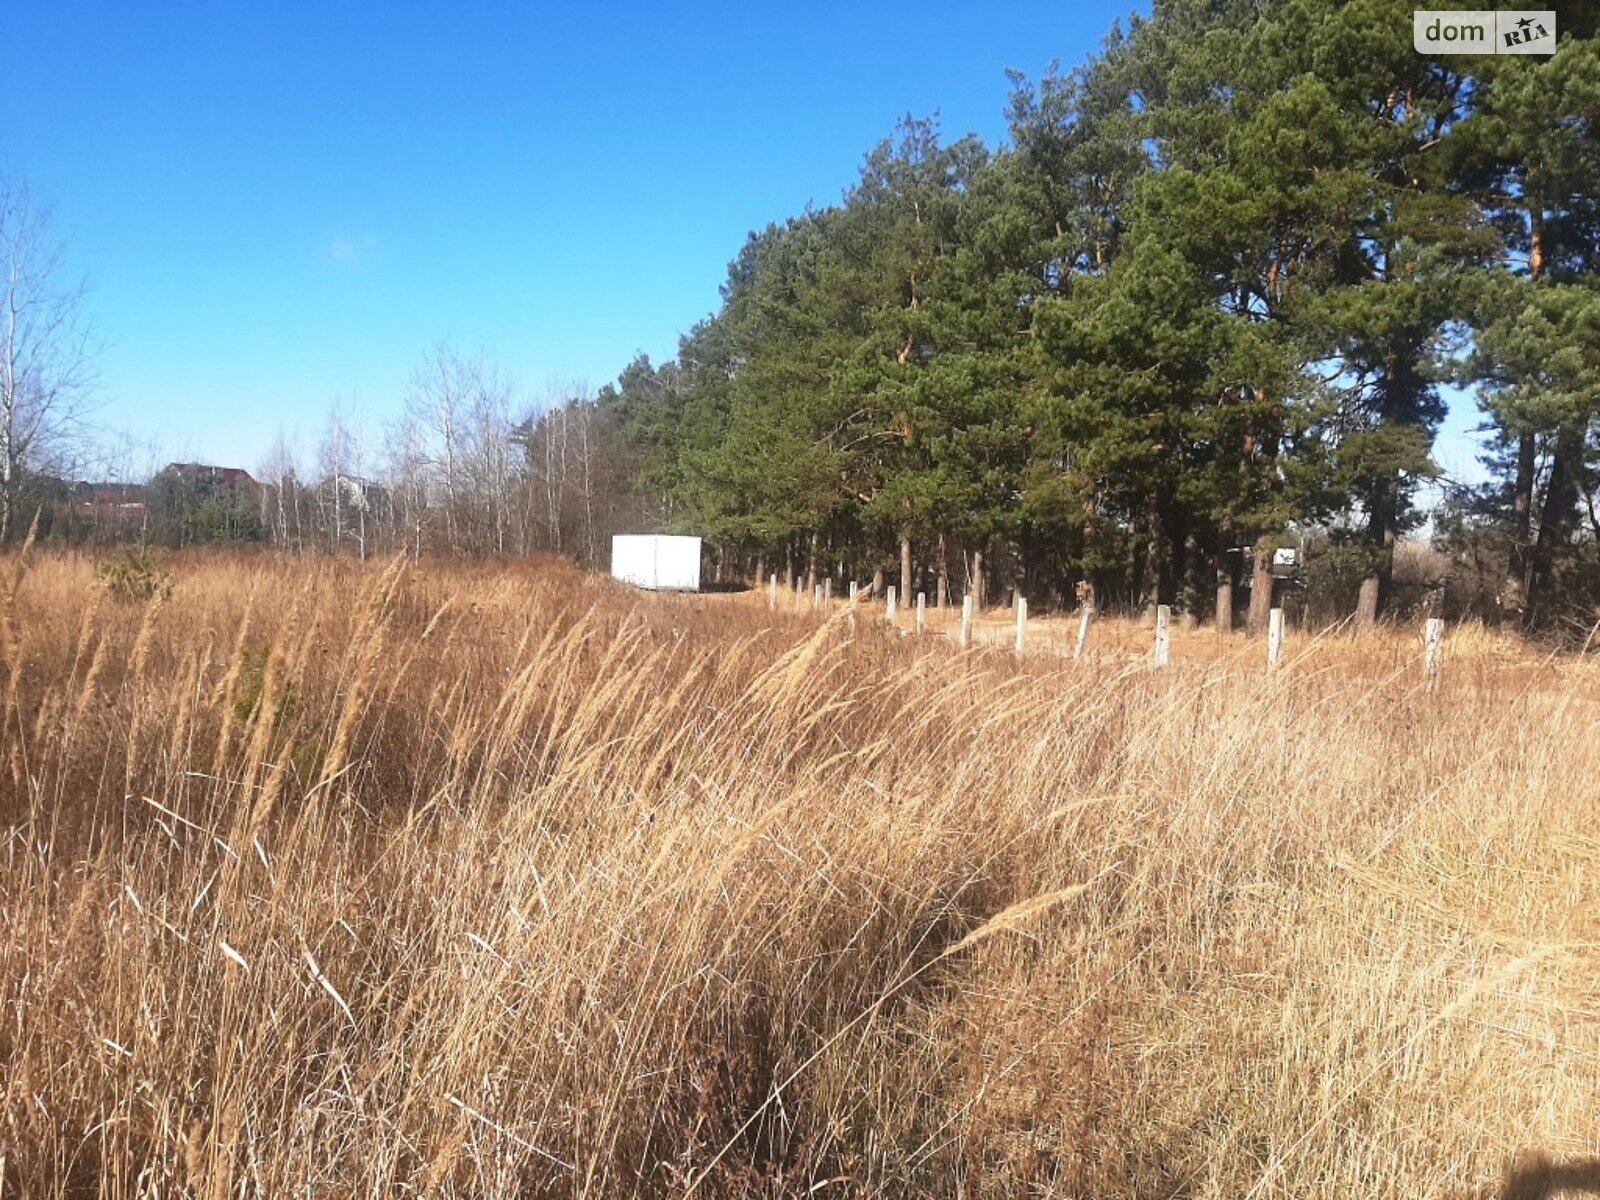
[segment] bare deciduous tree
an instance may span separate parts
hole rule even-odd
[[[279,549],[302,548],[301,494],[301,473],[297,463],[296,452],[281,427],[259,469],[261,479],[267,486],[263,492],[263,525],[268,529],[271,543]]]
[[[413,500],[442,513],[444,548],[452,552],[483,553],[505,550],[515,465],[510,456],[512,384],[481,356],[466,356],[441,343],[412,375],[403,419],[391,432],[391,457],[397,457],[409,481],[419,484],[424,492]]]
[[[27,188],[0,179],[0,544],[16,532],[18,502],[29,474],[45,471],[78,432],[88,411],[95,346],[83,314],[84,285],[62,283],[62,250],[51,238],[49,211],[33,208]]]
[[[529,547],[571,555],[589,563],[598,562],[610,532],[614,532],[620,478],[628,469],[614,435],[608,433],[607,418],[589,389],[581,383],[551,383],[541,406],[530,412],[512,431],[511,440],[521,447],[526,486],[521,491],[523,511],[528,513],[530,526],[542,523],[542,528],[530,528]],[[543,508],[543,522],[532,519],[535,508]]]

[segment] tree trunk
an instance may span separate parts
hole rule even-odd
[[[937,576],[935,600],[935,606],[939,608],[946,607],[950,603],[948,561],[945,534],[940,532],[937,539]]]
[[[1194,629],[1198,624],[1203,604],[1202,597],[1202,575],[1204,563],[1196,537],[1191,532],[1183,539],[1183,567],[1182,616],[1181,623],[1184,629]]]
[[[912,545],[909,533],[902,533],[900,541],[900,594],[902,603],[909,603],[912,595]]]
[[[1568,427],[1558,431],[1539,517],[1538,530],[1533,546],[1527,607],[1528,620],[1535,623],[1547,619],[1557,602],[1557,546],[1570,546],[1578,497],[1578,491],[1574,468],[1582,461],[1583,431]]]
[[[1535,437],[1531,431],[1519,434],[1516,472],[1512,502],[1512,521],[1507,578],[1502,599],[1502,606],[1517,616],[1523,615],[1527,606],[1531,559],[1532,511],[1537,462]]]
[[[970,586],[973,599],[974,612],[983,610],[985,599],[983,550],[973,550],[971,564],[971,581]]]
[[[1271,570],[1273,548],[1269,545],[1264,537],[1258,537],[1253,548],[1251,596],[1247,619],[1247,632],[1250,637],[1258,636],[1266,630],[1274,598],[1274,582]]]
[[[1502,602],[1503,607],[1520,617],[1526,614],[1533,556],[1531,552],[1532,514],[1537,461],[1535,434],[1529,430],[1518,435],[1517,461],[1512,503],[1512,523],[1507,575]],[[1529,204],[1530,228],[1529,277],[1536,281],[1542,273],[1544,261],[1542,208],[1535,204]]]
[[[1370,570],[1362,579],[1359,586],[1355,616],[1355,622],[1358,627],[1369,627],[1376,623],[1379,610],[1381,585],[1377,570]]]
[[[1231,633],[1233,628],[1233,607],[1238,574],[1239,561],[1233,549],[1237,538],[1231,530],[1221,534],[1219,550],[1215,559],[1216,575],[1216,627],[1220,633]]]
[[[1146,504],[1144,516],[1144,545],[1143,568],[1139,579],[1140,602],[1144,621],[1153,623],[1157,606],[1171,601],[1170,588],[1171,569],[1165,549],[1164,515],[1160,501],[1155,493],[1151,493]]]
[[[1370,499],[1369,540],[1375,556],[1360,585],[1355,619],[1357,626],[1366,627],[1373,625],[1384,612],[1388,599],[1393,570],[1394,551],[1397,540],[1398,479],[1392,478],[1384,481]]]
[[[805,591],[808,597],[813,595],[817,580],[817,556],[818,534],[814,529],[810,535]]]

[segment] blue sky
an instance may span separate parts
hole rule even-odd
[[[946,133],[1002,137],[1007,66],[1038,75],[1054,57],[1071,66],[1090,53],[1128,4],[641,5],[255,2],[73,3],[60,0],[7,0],[8,60],[0,81],[0,165],[52,205],[71,269],[89,279],[89,309],[108,346],[100,360],[101,423],[130,433],[153,454],[255,466],[280,427],[309,452],[334,402],[373,432],[400,407],[408,373],[440,339],[486,354],[520,382],[528,404],[571,382],[600,386],[638,350],[670,357],[679,335],[714,307],[726,264],[752,228],[840,196],[867,150],[902,114],[940,111]],[[1440,455],[1453,470],[1471,462],[1451,433]],[[1460,403],[1451,429],[1475,424],[1470,402]]]

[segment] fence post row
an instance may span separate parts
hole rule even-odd
[[[1424,624],[1424,674],[1430,681],[1438,678],[1440,667],[1444,622],[1442,618],[1429,617]],[[1285,626],[1284,610],[1279,606],[1269,610],[1267,638],[1267,663],[1269,671],[1280,667]],[[1158,670],[1170,665],[1170,605],[1158,605],[1156,611],[1154,655],[1154,665]],[[1074,660],[1080,659],[1084,653],[1096,614],[1093,608],[1083,604],[1080,613],[1073,653]],[[963,597],[957,639],[959,648],[968,648],[972,643],[974,612],[973,597],[969,594]],[[1027,613],[1027,599],[1014,591],[1015,631],[1014,646],[1017,656],[1024,654]],[[895,622],[897,614],[897,590],[890,584],[885,591],[885,619],[890,625]],[[916,595],[915,628],[918,635],[924,634],[926,618],[926,593],[920,592]],[[831,583],[830,579],[816,586],[813,595],[813,606],[831,605]],[[768,608],[775,610],[777,606],[778,584],[776,573],[771,573],[768,582]],[[859,593],[857,581],[850,581],[848,591],[852,626]],[[797,607],[802,593],[802,583],[798,579],[795,586]]]

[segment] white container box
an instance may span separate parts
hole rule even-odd
[[[618,580],[651,590],[699,591],[700,585],[701,538],[696,536],[642,535],[613,535],[611,575]]]

